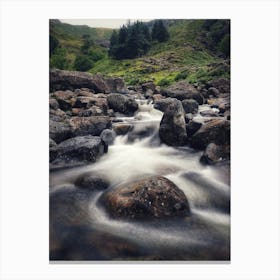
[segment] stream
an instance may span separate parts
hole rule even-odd
[[[179,147],[171,147],[160,143],[158,135],[159,124],[163,113],[153,108],[153,104],[145,100],[137,100],[140,108],[133,117],[117,117],[121,122],[131,124],[134,129],[124,136],[117,136],[113,144],[106,153],[95,163],[84,166],[50,172],[50,260],[89,260],[93,261],[102,260],[168,260],[209,261],[213,260],[226,261],[230,260],[230,183],[229,162],[222,162],[213,166],[204,165],[199,162],[202,153],[187,146]],[[99,202],[102,191],[92,191],[75,187],[74,183],[77,177],[84,173],[91,173],[102,174],[109,182],[112,188],[119,183],[152,175],[162,175],[176,184],[185,194],[188,199],[191,210],[191,217],[133,221],[111,219]],[[201,105],[195,118],[203,118],[198,112],[211,109],[208,105]],[[119,124],[114,121],[113,126]]]

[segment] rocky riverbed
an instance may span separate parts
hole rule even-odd
[[[87,73],[56,70],[50,70],[50,149],[50,260],[230,260],[230,254],[230,174],[230,84],[228,79],[217,79],[200,86],[194,86],[182,80],[166,88],[159,88],[151,82],[136,86],[126,86],[122,79],[104,77]]]

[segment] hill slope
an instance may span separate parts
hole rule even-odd
[[[100,53],[88,71],[92,73],[99,73],[110,76],[116,76],[123,77],[127,83],[132,85],[142,83],[148,81],[154,81],[156,84],[164,86],[179,80],[185,79],[192,83],[203,82],[210,80],[216,77],[229,77],[230,66],[229,65],[229,20],[164,20],[164,24],[167,28],[170,35],[168,41],[161,43],[157,42],[153,42],[149,51],[145,56],[133,59],[116,60],[109,57],[107,51],[106,44],[112,33],[112,29],[96,28],[92,28],[85,26],[74,26],[54,21],[50,23],[50,34],[58,40],[61,49],[64,50],[64,58],[69,62],[59,68],[74,70],[74,59],[81,53],[81,48],[83,44],[83,35],[87,34],[94,40],[91,49],[92,53]],[[154,21],[151,21],[146,24],[151,30]],[[51,63],[54,56],[52,54]]]

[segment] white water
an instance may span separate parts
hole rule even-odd
[[[88,223],[93,227],[105,233],[109,233],[149,248],[169,250],[183,250],[189,251],[188,248],[206,248],[213,252],[218,250],[215,244],[221,242],[224,250],[229,250],[229,236],[230,218],[227,207],[230,196],[230,190],[227,176],[223,174],[223,169],[199,164],[200,152],[195,151],[188,147],[173,148],[160,143],[158,136],[159,124],[163,114],[145,101],[138,100],[140,110],[131,118],[123,117],[122,122],[133,124],[133,129],[129,134],[136,134],[149,129],[150,135],[143,138],[136,138],[132,143],[129,139],[130,135],[118,136],[113,145],[109,147],[109,151],[98,162],[82,167],[56,172],[50,176],[52,194],[61,187],[67,185],[71,186],[77,176],[85,172],[91,172],[101,174],[108,179],[112,186],[121,182],[149,175],[163,175],[175,183],[186,195],[189,201],[192,213],[192,226],[187,218],[175,223],[167,221],[153,223],[149,222],[133,222],[112,220],[97,202],[101,193],[95,194],[88,204],[79,206],[88,214]],[[204,106],[199,110],[209,110],[209,106]]]

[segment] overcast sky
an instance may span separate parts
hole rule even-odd
[[[114,28],[118,28],[124,24],[128,23],[128,19],[62,19],[59,21],[66,23],[68,23],[74,25],[87,25],[91,27],[101,27]],[[152,19],[139,19],[138,20],[145,21],[149,21]],[[135,21],[138,19],[132,19],[131,18],[131,22]]]

